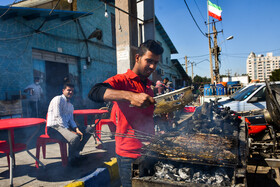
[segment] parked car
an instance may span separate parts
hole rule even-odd
[[[258,109],[265,109],[266,107],[266,87],[265,83],[254,83],[256,84],[251,84],[245,87],[236,93],[234,94],[227,100],[218,103],[224,107],[230,107],[230,109],[237,112],[248,111]],[[277,85],[280,89],[280,81],[276,82],[273,83]]]

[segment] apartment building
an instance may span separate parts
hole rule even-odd
[[[246,69],[247,73],[251,79],[251,80],[255,80],[258,79],[261,81],[263,81],[271,75],[271,72],[275,70],[280,68],[280,56],[273,56],[273,53],[271,52],[266,54],[266,56],[265,56],[261,54],[257,55],[253,52],[251,52],[247,59],[247,65]]]

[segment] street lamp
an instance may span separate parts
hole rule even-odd
[[[232,35],[228,37],[223,41],[218,45],[220,45],[226,41],[229,40],[233,39],[234,37]]]

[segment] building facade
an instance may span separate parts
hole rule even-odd
[[[266,56],[262,55],[263,54],[256,55],[255,53],[251,52],[247,59],[247,65],[246,70],[251,80],[257,80],[264,81],[265,79],[269,79],[269,77],[271,74],[271,72],[275,70],[280,68],[280,56],[273,56],[273,53],[271,52],[266,54]]]
[[[23,90],[33,82],[34,77],[39,77],[41,86],[44,94],[43,101],[43,110],[46,112],[48,104],[52,98],[56,95],[62,94],[62,85],[66,76],[75,84],[74,104],[76,109],[81,108],[97,108],[99,105],[88,100],[87,95],[92,86],[97,83],[103,81],[117,73],[116,66],[116,60],[115,37],[112,33],[115,26],[113,15],[115,10],[111,7],[107,7],[108,17],[104,17],[104,3],[98,0],[84,0],[82,1],[75,1],[75,11],[70,10],[60,10],[54,9],[51,14],[51,9],[32,7],[0,7],[0,14],[3,15],[0,19],[0,67],[2,71],[0,75],[0,100],[9,100],[14,98],[20,93],[24,96]],[[25,100],[23,96],[23,108]],[[31,2],[41,2],[39,1],[28,1]]]
[[[71,5],[67,1],[63,1],[53,10],[57,1],[49,0],[26,0],[14,5],[13,7],[5,6],[0,7],[0,52],[0,67],[2,71],[0,75],[0,100],[11,100],[18,97],[20,94],[24,96],[23,89],[32,83],[35,77],[39,77],[41,86],[44,93],[42,113],[45,113],[50,100],[55,96],[62,93],[62,86],[65,77],[68,77],[75,85],[74,106],[76,109],[83,108],[97,108],[101,105],[88,100],[87,95],[92,86],[118,73],[117,72],[115,18],[115,9],[107,5],[107,9],[108,16],[105,16],[105,6],[104,2],[97,0],[74,0]],[[160,78],[167,77],[180,87],[181,85],[180,81],[185,74],[180,68],[180,64],[171,62],[171,56],[176,50],[168,36],[163,37],[162,29],[156,26],[156,40],[161,43],[165,51],[161,62],[156,72],[160,72]],[[25,101],[23,98],[23,107]]]

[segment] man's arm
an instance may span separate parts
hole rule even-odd
[[[145,108],[149,106],[150,105],[155,103],[155,101],[152,97],[145,93],[135,93],[130,91],[120,90],[113,89],[111,85],[107,83],[99,83],[94,86],[90,91],[88,95],[88,97],[92,100],[97,102],[112,101],[126,101],[130,102],[131,105],[138,107]]]
[[[152,97],[145,93],[135,93],[130,91],[118,90],[108,88],[105,92],[103,97],[104,101],[126,101],[130,102],[131,105],[142,108],[146,108],[152,104],[156,103],[155,102],[155,101]]]

